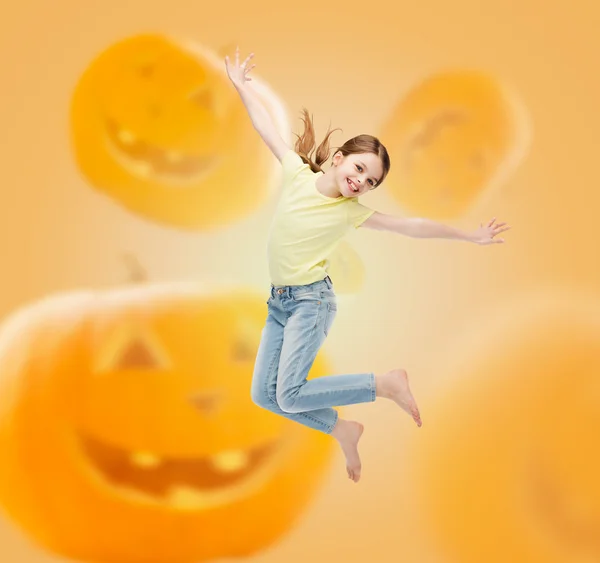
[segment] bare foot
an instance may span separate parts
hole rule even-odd
[[[338,420],[331,434],[339,443],[342,449],[346,459],[346,467],[349,478],[355,482],[359,481],[361,474],[361,463],[358,451],[358,443],[364,430],[364,426],[357,422],[338,419]]]
[[[395,369],[376,377],[376,395],[382,397],[390,399],[397,403],[404,411],[410,414],[420,428],[422,424],[419,411],[409,387],[407,372],[403,369]]]

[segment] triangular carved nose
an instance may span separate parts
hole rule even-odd
[[[220,407],[223,401],[223,393],[219,391],[206,391],[204,392],[199,392],[192,394],[191,401],[194,407],[204,414],[215,414]]]
[[[129,343],[126,349],[123,350],[117,365],[119,369],[155,369],[159,367],[160,363],[149,348],[149,347],[139,340],[134,341]]]

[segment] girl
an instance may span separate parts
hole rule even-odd
[[[347,474],[352,481],[358,482],[361,472],[358,444],[364,426],[358,422],[341,419],[333,407],[373,401],[378,397],[393,400],[421,426],[419,410],[409,388],[406,370],[398,368],[381,375],[370,373],[326,376],[307,380],[307,374],[332,325],[337,309],[333,284],[327,273],[327,257],[350,228],[361,226],[381,230],[387,230],[413,237],[436,237],[460,239],[482,244],[505,242],[493,237],[509,228],[493,221],[470,234],[429,220],[400,218],[376,212],[358,203],[358,197],[382,184],[390,168],[390,160],[386,149],[378,139],[369,135],[360,135],[345,142],[332,156],[332,166],[325,172],[320,166],[329,158],[329,131],[317,149],[314,162],[310,156],[315,146],[314,129],[306,109],[303,118],[305,129],[292,150],[279,135],[268,113],[251,89],[249,73],[256,65],[248,66],[252,53],[240,65],[237,47],[234,62],[225,57],[227,74],[240,95],[255,128],[282,165],[283,177],[281,195],[269,235],[268,256],[271,284],[267,318],[255,364],[251,393],[253,401],[261,407],[332,436],[337,440],[346,458]]]

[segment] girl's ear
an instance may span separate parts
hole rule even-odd
[[[332,161],[333,165],[337,166],[341,161],[343,158],[342,152],[338,151],[334,154]]]

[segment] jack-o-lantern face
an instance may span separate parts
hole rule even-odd
[[[450,390],[443,390],[437,405],[432,409],[429,430],[419,438],[414,455],[416,480],[419,492],[418,505],[424,512],[424,523],[441,549],[444,561],[467,563],[504,563],[508,561],[558,563],[569,561],[600,561],[600,451],[597,444],[600,431],[600,304],[594,299],[554,295],[529,310],[521,302],[506,314],[506,322],[488,335],[489,341],[483,345],[478,337],[470,337]]]
[[[83,74],[74,92],[71,111],[72,138],[77,164],[90,183],[133,211],[155,221],[185,228],[203,229],[222,224],[250,213],[265,199],[275,164],[253,128],[242,102],[227,78],[222,61],[205,48],[182,44],[158,35],[143,35],[126,39],[112,46],[95,59]],[[258,80],[253,80],[254,87],[285,138],[289,135],[279,102]]]
[[[522,104],[499,81],[484,72],[448,72],[429,77],[413,89],[400,101],[385,125],[381,136],[391,154],[397,156],[385,185],[394,198],[412,212],[425,214],[439,218],[455,217],[465,212],[474,201],[505,179],[522,157],[529,142],[529,126]]]
[[[249,554],[267,545],[289,528],[315,491],[331,453],[331,438],[257,407],[250,398],[250,380],[266,314],[263,299],[243,290],[208,294],[187,283],[126,289],[106,294],[75,294],[32,307],[9,322],[2,334],[0,364],[0,500],[17,522],[40,543],[60,555],[91,561],[188,561]],[[320,355],[310,375],[323,375],[328,368]]]

